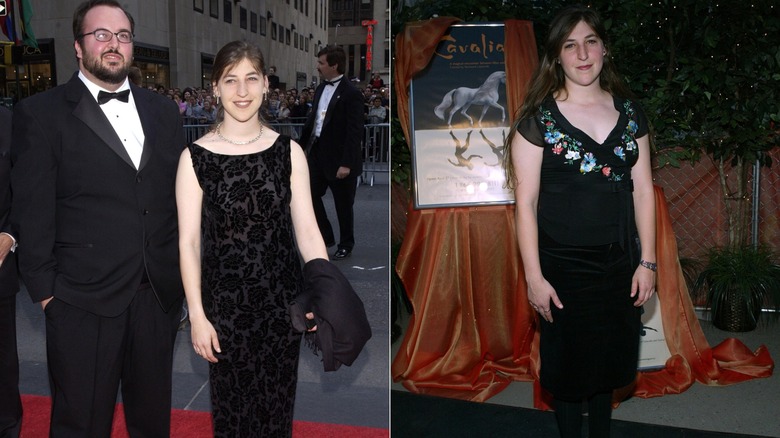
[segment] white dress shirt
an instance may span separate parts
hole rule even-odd
[[[341,83],[337,83],[332,85],[326,85],[324,87],[318,103],[316,118],[315,122],[314,133],[316,137],[320,136],[324,120],[328,107],[337,87]],[[334,78],[333,81],[345,80],[343,74]]]
[[[127,103],[114,99],[101,105],[101,109],[108,119],[125,148],[137,170],[139,168],[145,137],[132,92],[129,95],[129,99]],[[79,71],[79,76],[97,102],[97,96],[100,91],[111,92],[93,83]],[[130,88],[128,79],[114,92],[127,90]]]

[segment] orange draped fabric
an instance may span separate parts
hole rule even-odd
[[[477,401],[484,401],[501,391],[513,380],[534,382],[534,403],[539,408],[549,408],[550,397],[538,384],[538,331],[526,297],[525,282],[514,229],[514,205],[416,210],[409,208],[405,236],[396,267],[415,310],[391,369],[393,378],[413,392]],[[730,338],[713,348],[708,345],[695,314],[680,268],[676,243],[663,190],[656,186],[658,277],[658,292],[667,344],[672,355],[662,370],[639,373],[634,386],[622,393],[646,398],[684,391],[696,381],[712,385],[723,385],[771,375],[774,364],[764,345],[753,352],[738,340]],[[401,124],[409,140],[409,114],[407,89],[412,77],[426,66],[436,45],[448,26],[459,20],[451,18],[439,18],[414,25],[397,38],[396,80]],[[512,71],[509,64],[524,62],[514,48],[506,51],[507,71]],[[517,108],[521,100],[515,80],[508,77],[507,84],[515,84],[508,93]],[[528,22],[507,22],[505,32],[514,32]],[[513,45],[507,36],[507,47]]]
[[[521,262],[516,246],[513,205],[491,207],[409,210],[407,230],[397,263],[397,270],[413,303],[414,311],[400,348],[392,364],[392,376],[412,392],[478,401],[484,401],[501,391],[513,380],[534,382],[535,406],[549,409],[551,398],[538,386],[538,331],[526,297]],[[730,338],[712,349],[704,337],[687,290],[677,256],[676,242],[662,189],[656,186],[657,223],[658,293],[667,345],[671,354],[664,369],[639,373],[634,387],[618,396],[618,400],[629,393],[644,398],[683,392],[696,381],[710,385],[725,385],[771,375],[775,364],[764,345],[754,352],[738,340]]]
[[[396,92],[398,117],[408,144],[411,144],[409,96],[408,89],[413,77],[428,65],[441,38],[447,31],[449,26],[461,20],[453,17],[438,17],[426,21],[416,22],[407,24],[401,34],[397,35],[395,39],[396,56],[393,64],[394,76],[394,85]]]
[[[517,284],[517,278],[522,277],[517,246],[511,235],[514,221],[513,207],[498,206],[493,207],[410,210],[405,238],[397,261],[397,270],[415,307],[400,349],[392,364],[392,375],[410,391],[479,401],[483,401],[503,390],[513,380],[532,380],[536,375],[537,365],[532,366],[532,350],[537,344],[532,315],[525,296],[525,288],[515,291],[509,286]]]
[[[508,20],[504,22],[505,28],[505,39],[504,44],[506,79],[507,101],[508,108],[512,109],[513,119],[517,117],[517,113],[524,100],[531,77],[538,64],[538,54],[534,36],[532,22],[523,20]]]

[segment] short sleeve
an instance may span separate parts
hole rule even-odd
[[[517,122],[517,131],[530,143],[540,147],[544,147],[544,139],[540,129],[539,124],[535,117],[527,117]]]
[[[635,112],[636,118],[637,127],[637,131],[635,135],[636,138],[641,138],[649,133],[649,123],[645,113],[643,109],[639,103],[635,101],[632,101],[631,104]]]

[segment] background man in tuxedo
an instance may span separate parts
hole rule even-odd
[[[10,174],[11,162],[10,155],[11,133],[11,111],[4,107],[0,107],[0,438],[17,438],[20,432],[22,413],[22,408],[18,386],[19,380],[19,368],[16,335],[16,297],[19,287],[15,254],[12,249],[15,245],[15,239],[10,228],[9,215],[11,204]]]
[[[185,144],[178,108],[172,100],[131,84],[127,78],[133,55],[134,19],[114,0],[88,0],[75,9],[73,21],[74,46],[80,70],[66,84],[22,100],[14,109],[12,153],[12,229],[18,230],[18,259],[21,276],[33,301],[41,302],[46,318],[47,355],[52,397],[51,437],[109,437],[119,382],[130,436],[167,437],[170,433],[173,347],[182,306],[183,291],[178,265],[178,240],[174,182],[179,155]]]
[[[361,142],[363,137],[364,118],[362,93],[355,88],[344,75],[346,63],[346,55],[342,47],[328,46],[318,52],[317,68],[324,81],[317,87],[311,112],[303,129],[301,143],[307,147],[313,205],[319,228],[327,246],[335,245],[335,237],[322,200],[328,188],[331,190],[339,224],[339,238],[338,247],[331,259],[340,260],[350,256],[354,246],[354,220],[353,207],[357,185],[357,179],[362,172]]]

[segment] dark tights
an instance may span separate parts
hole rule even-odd
[[[588,420],[589,438],[608,438],[610,435],[610,426],[612,409],[611,404],[611,393],[598,393],[587,399],[588,407]],[[564,400],[555,398],[555,412],[561,438],[582,438],[582,415],[583,401],[578,401]]]
[[[582,435],[582,401],[568,401],[556,398],[555,401],[555,413],[561,438],[580,438]]]

